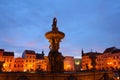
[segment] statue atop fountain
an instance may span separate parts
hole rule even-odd
[[[60,47],[59,45],[61,41],[65,36],[65,34],[64,33],[59,31],[57,25],[57,19],[55,18],[53,19],[52,30],[46,33],[45,36],[49,41],[50,42],[50,46],[49,47],[50,51],[48,55],[49,60],[49,64],[48,68],[49,66],[49,71],[53,73],[56,72],[63,72],[64,70],[64,64],[63,66],[64,62],[64,58],[62,54],[63,53],[61,53],[58,51]]]

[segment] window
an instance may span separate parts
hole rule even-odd
[[[115,55],[114,58],[115,60]]]
[[[116,62],[114,62],[114,65],[116,65]]]
[[[119,56],[117,56],[117,59],[119,59]]]
[[[12,60],[9,61],[12,62]]]
[[[120,64],[120,62],[117,63]]]

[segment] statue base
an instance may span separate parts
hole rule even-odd
[[[52,73],[59,73],[64,72],[64,58],[61,53],[57,51],[52,51],[52,49],[49,53],[48,57],[49,59],[49,64],[48,68],[49,66],[49,71]]]

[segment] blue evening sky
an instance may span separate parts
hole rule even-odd
[[[59,30],[65,33],[65,37],[62,41],[60,45],[60,50],[59,50],[64,56],[68,56],[81,57],[81,52],[82,48],[85,52],[94,51],[103,52],[105,48],[115,46],[120,49],[120,0],[0,0],[0,48],[4,49],[7,51],[14,51],[16,57],[21,56],[24,50],[27,49],[34,50],[38,53],[42,53],[40,52],[44,49],[45,55],[48,55],[49,49],[49,43],[47,39],[46,39],[44,35],[46,32],[51,30],[52,21],[54,17],[56,17],[58,22],[57,26],[58,26]]]

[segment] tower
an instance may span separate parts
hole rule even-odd
[[[64,68],[63,63],[64,65],[63,60],[64,62],[64,56],[63,58],[62,54],[58,51],[60,47],[59,45],[62,38],[63,39],[65,35],[64,33],[59,31],[57,25],[57,19],[55,18],[53,19],[52,30],[46,33],[45,32],[45,37],[49,40],[50,44],[49,48],[50,50],[50,51],[48,55],[49,61],[49,66],[48,66],[50,70],[49,71],[54,73],[55,72],[63,72]]]

